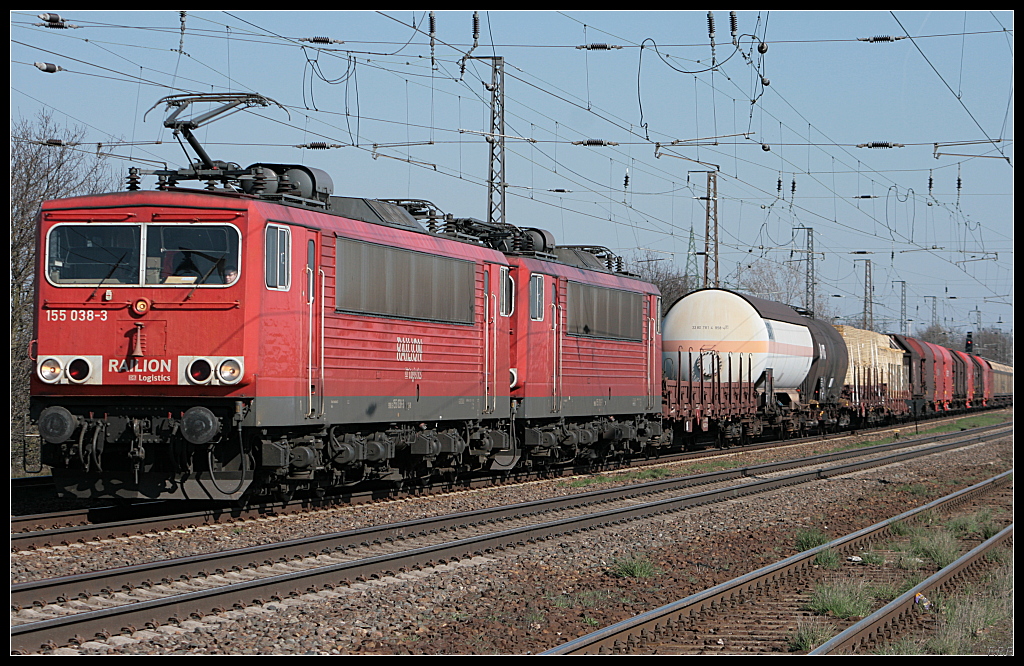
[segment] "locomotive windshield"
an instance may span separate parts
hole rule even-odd
[[[158,286],[226,286],[237,280],[239,264],[239,232],[234,226],[222,224],[152,224],[136,225],[64,224],[50,229],[47,250],[47,275],[51,283],[59,285],[135,285]]]

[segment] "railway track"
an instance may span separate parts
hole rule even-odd
[[[273,502],[241,507],[221,504],[205,505],[180,513],[182,502],[146,502],[120,506],[107,506],[73,509],[51,513],[11,516],[11,552],[142,534],[158,530],[178,529],[308,511],[337,506],[351,506],[395,498],[401,494],[392,489],[371,489],[337,496],[310,498],[289,502]],[[679,453],[638,461],[626,469],[694,460],[726,454],[735,454],[768,449],[780,449],[812,442],[834,443],[849,436],[842,435],[823,440],[817,437],[808,437],[778,442],[761,443],[727,449],[709,449]],[[579,470],[566,469],[511,477],[506,482],[514,482],[569,475]],[[412,494],[420,495],[452,491],[453,486],[439,483],[415,490]],[[480,479],[462,484],[457,489],[469,489],[495,485],[493,479]],[[884,428],[858,433],[863,436],[885,432],[906,433],[912,426],[899,428]],[[915,440],[906,440],[901,447]]]
[[[180,622],[212,612],[336,585],[343,581],[430,565],[436,562],[476,556],[482,553],[574,531],[594,529],[601,526],[800,483],[894,461],[912,455],[924,455],[962,444],[947,443],[916,453],[905,452],[878,457],[881,447],[834,455],[868,457],[865,461],[827,468],[824,456],[802,462],[816,468],[797,474],[783,474],[786,463],[583,494],[560,499],[448,517],[441,520],[430,519],[241,550],[12,586],[12,602],[19,610],[12,618],[12,646],[29,652],[41,645],[85,641],[82,637],[159,624],[171,619]],[[694,494],[678,494],[683,487],[729,478],[759,477],[757,481]]]
[[[807,612],[815,585],[849,580],[861,585],[884,582],[891,586],[896,578],[909,578],[906,571],[873,559],[873,564],[848,559],[878,548],[884,541],[888,548],[902,531],[896,527],[927,520],[937,512],[950,512],[974,502],[1012,508],[1012,470],[938,500],[683,599],[610,626],[545,652],[551,655],[616,654],[726,654],[783,653],[795,651],[793,638],[803,620],[819,623]],[[861,621],[828,619],[846,629],[811,652],[811,654],[840,654],[870,651],[922,619],[922,605],[966,576],[975,575],[985,567],[985,554],[1012,544],[1013,524],[975,548],[964,547],[966,554]],[[837,553],[848,560],[834,571],[824,568],[822,554]]]

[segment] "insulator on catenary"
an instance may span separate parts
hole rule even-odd
[[[342,44],[345,42],[341,40],[332,39],[324,36],[316,36],[309,38],[300,38],[299,41],[309,42],[316,44]]]
[[[473,37],[474,41],[478,40],[480,31],[480,23],[479,14],[476,10],[473,15]]]
[[[734,39],[736,38],[738,29],[738,22],[736,13],[734,10],[730,12],[730,22],[731,34]]]
[[[572,142],[573,145],[596,146],[615,146],[620,145],[616,142],[598,139],[588,139],[581,141],[576,141]]]
[[[871,43],[882,42],[892,42],[904,39],[906,39],[906,36],[900,36],[878,35],[870,37],[862,38],[858,38],[857,37],[858,41],[863,41]]]
[[[715,27],[713,14],[710,10],[707,15],[708,27],[709,35],[712,39],[715,35]]]
[[[871,143],[859,144],[855,147],[862,148],[877,148],[881,149],[886,148],[900,148],[905,147],[904,144],[899,143],[887,142],[869,142]]]
[[[628,188],[630,178],[629,173],[627,168],[624,179],[624,186],[623,184],[624,189]]]
[[[61,67],[51,63],[47,63],[35,62],[34,64],[37,68],[46,73],[54,73],[60,71],[66,71]]]
[[[55,29],[78,28],[79,26],[65,22],[67,20],[55,13],[44,13],[37,16],[45,23],[33,25]]]
[[[581,50],[603,50],[622,49],[623,47],[619,45],[613,45],[605,43],[592,43],[590,44],[580,45],[576,46],[576,49]]]
[[[325,150],[331,148],[338,148],[343,146],[336,144],[329,144],[325,142],[311,142],[307,144],[300,144],[293,147],[299,148],[303,148]]]

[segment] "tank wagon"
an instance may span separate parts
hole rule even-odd
[[[723,289],[705,289],[689,293],[674,303],[666,314],[663,329],[663,364],[666,381],[666,415],[682,421],[682,433],[706,432],[713,427],[727,441],[760,435],[765,429],[772,429],[782,436],[811,429],[848,426],[846,414],[841,408],[841,379],[846,372],[849,357],[841,336],[830,325],[802,315],[789,306]]]

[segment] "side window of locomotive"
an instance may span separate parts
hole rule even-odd
[[[239,264],[239,232],[234,226],[205,224],[157,225],[146,225],[145,284],[150,285],[220,286],[233,283],[237,279]]]
[[[316,257],[315,242],[309,239],[307,246],[307,261],[306,266],[307,288],[307,303],[312,303],[314,299],[315,290]]]
[[[569,281],[567,292],[567,331],[569,335],[584,336],[639,341],[643,339],[643,298],[642,294],[578,283]]]
[[[510,316],[514,310],[514,281],[507,267],[501,267],[501,283],[500,314],[503,316]]]
[[[471,261],[339,237],[336,242],[336,271],[335,310],[341,312],[408,319],[473,324],[476,299],[476,264]]]
[[[268,289],[281,290],[288,290],[290,286],[290,229],[284,226],[268,225],[266,231],[265,256],[265,283]]]
[[[544,317],[544,307],[545,303],[544,294],[544,276],[539,274],[532,274],[530,282],[530,319],[536,321],[543,321]]]
[[[140,225],[84,225],[65,224],[55,226],[50,230],[47,246],[47,277],[53,284],[64,285],[111,284],[138,285],[140,280],[141,230]]]

